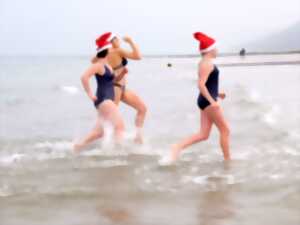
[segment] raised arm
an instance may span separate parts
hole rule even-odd
[[[97,66],[93,65],[91,65],[83,74],[81,77],[81,81],[84,88],[88,96],[92,101],[96,101],[97,99],[97,98],[93,93],[91,89],[89,81],[91,77],[95,75],[97,72]]]
[[[210,74],[213,69],[213,65],[212,65],[208,63],[204,62],[200,64],[199,65],[199,75],[198,73],[199,79],[198,84],[201,94],[213,105],[217,103],[214,99],[210,94],[205,84]]]
[[[141,55],[141,54],[138,47],[133,41],[130,37],[124,37],[123,40],[129,44],[131,48],[131,51],[129,51],[122,49],[118,50],[120,51],[120,55],[125,58],[127,58],[135,60],[140,60],[142,58]]]

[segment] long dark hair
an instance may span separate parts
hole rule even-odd
[[[96,56],[98,57],[96,58],[105,58],[108,54],[108,49],[105,49],[105,50],[98,52]]]

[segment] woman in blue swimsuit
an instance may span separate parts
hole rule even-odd
[[[82,83],[85,90],[90,99],[94,102],[98,115],[97,122],[95,128],[82,140],[74,145],[74,151],[78,152],[84,147],[90,143],[102,137],[104,133],[102,125],[102,120],[109,121],[113,126],[116,140],[119,142],[122,138],[124,128],[124,124],[119,112],[118,108],[114,102],[115,95],[114,92],[114,81],[115,77],[112,69],[108,63],[107,58],[109,51],[112,46],[108,40],[108,36],[104,34],[96,40],[97,47],[97,54],[95,62],[88,68],[81,78]],[[91,89],[89,82],[90,78],[95,76],[97,84],[97,88],[96,95],[94,95]]]
[[[112,45],[112,48],[108,56],[108,62],[111,66],[120,79],[114,81],[115,98],[115,102],[118,106],[121,101],[136,110],[136,114],[135,119],[136,133],[134,141],[137,143],[142,144],[143,142],[143,127],[147,112],[147,107],[142,98],[135,92],[131,90],[126,87],[127,83],[126,75],[128,71],[127,67],[128,61],[127,59],[134,60],[141,60],[141,53],[136,43],[131,38],[127,36],[122,39],[129,44],[131,50],[126,50],[121,47],[121,40],[113,33],[109,32],[107,34]],[[94,59],[91,61],[94,62]]]
[[[200,110],[201,122],[201,126],[199,132],[191,136],[172,146],[172,161],[175,161],[179,156],[182,150],[195,143],[206,140],[208,139],[213,124],[216,125],[220,133],[220,144],[223,152],[224,160],[230,160],[229,139],[230,132],[228,124],[223,115],[222,110],[218,102],[218,98],[225,99],[225,93],[219,93],[219,71],[217,67],[213,64],[213,60],[217,55],[216,45],[215,40],[200,32],[196,32],[194,36],[196,40],[200,41],[200,51],[202,55],[202,58],[199,64],[198,75],[198,85],[200,92],[197,102],[197,104]]]

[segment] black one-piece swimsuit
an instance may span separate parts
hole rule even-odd
[[[97,74],[95,75],[97,83],[97,91],[96,93],[97,99],[94,103],[95,107],[97,108],[102,102],[106,100],[110,100],[114,101],[115,94],[114,93],[114,89],[113,85],[114,75],[106,65],[105,67],[105,73],[102,75]]]
[[[213,99],[217,101],[218,96],[219,92],[218,90],[219,88],[219,72],[218,68],[214,65],[214,69],[213,70],[210,74],[207,80],[205,85]],[[200,93],[197,101],[198,107],[202,110],[203,110],[208,106],[210,105],[210,102]]]

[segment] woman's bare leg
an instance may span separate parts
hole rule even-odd
[[[210,106],[206,108],[205,111],[211,120],[217,127],[220,133],[220,145],[222,149],[224,158],[225,160],[229,160],[231,159],[230,155],[229,144],[230,134],[230,130],[227,122],[224,117],[221,107],[216,107]]]
[[[114,131],[116,140],[118,142],[120,142],[123,136],[124,126],[123,120],[122,119],[119,113],[118,108],[114,102],[110,100],[106,100],[98,106],[98,109],[97,109],[99,117],[98,117],[96,125],[94,129],[85,137],[79,142],[74,144],[74,153],[78,153],[87,145],[103,136],[104,132],[101,122],[102,119],[111,122],[114,127]]]
[[[115,96],[114,101],[116,105],[119,105],[120,102],[123,94],[123,92],[120,87],[116,86],[114,86],[114,90]]]
[[[200,127],[200,131],[193,135],[172,146],[172,154],[171,152],[172,161],[176,161],[179,156],[181,152],[181,151],[195,143],[208,139],[211,129],[212,125],[212,121],[211,121],[206,113],[207,112],[202,111],[200,112],[201,122]]]
[[[84,147],[96,140],[102,137],[104,133],[103,127],[102,127],[100,118],[98,118],[95,126],[91,132],[85,137],[80,141],[74,144],[74,151],[75,153],[79,153]]]
[[[108,121],[113,125],[114,129],[115,138],[118,143],[120,143],[123,137],[124,127],[124,123],[122,118],[119,112],[118,107],[114,102],[110,100],[105,100],[99,107],[99,111],[102,118],[103,116],[103,119]]]
[[[132,107],[137,111],[136,117],[135,119],[135,123],[137,131],[135,139],[135,142],[138,143],[142,144],[143,143],[142,130],[144,124],[145,118],[147,112],[147,108],[141,98],[132,91],[128,90],[126,90],[123,95],[122,100],[123,102]]]

